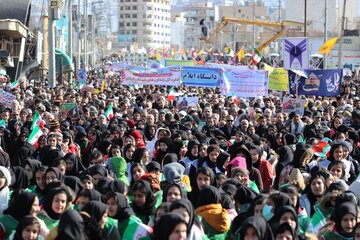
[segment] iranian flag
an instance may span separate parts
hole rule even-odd
[[[137,240],[143,237],[150,235],[153,231],[154,230],[150,227],[144,224],[138,219],[137,219],[132,216],[131,216],[128,224],[123,234],[123,235],[122,239]]]
[[[239,101],[236,95],[235,96],[235,92],[232,92],[232,102],[236,104],[240,102]]]
[[[114,116],[113,107],[111,104],[106,111],[105,114],[105,115],[110,121]]]
[[[258,65],[262,60],[263,62],[264,57],[255,47],[254,49],[254,55],[253,53],[252,61],[254,65]]]
[[[172,86],[169,92],[167,99],[168,101],[175,100],[174,91],[174,87]]]
[[[36,111],[34,116],[33,119],[30,130],[32,130],[36,127],[34,126],[40,126],[41,122],[42,124],[42,119],[38,111]],[[40,128],[42,128],[41,126]]]
[[[17,79],[16,81],[12,82],[9,86],[10,89],[14,89],[18,87],[19,85],[19,80]]]
[[[5,74],[1,73],[0,74],[0,81],[5,81]]]
[[[307,230],[308,232],[312,234],[317,235],[318,231],[326,224],[326,219],[324,215],[322,214],[320,210],[317,211],[316,210],[313,216],[312,215],[311,221]]]
[[[31,144],[36,148],[37,148],[38,142],[39,137],[43,135],[43,133],[39,126],[35,126],[30,135],[27,141],[27,142]]]

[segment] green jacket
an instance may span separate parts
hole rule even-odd
[[[128,179],[126,175],[126,170],[127,166],[126,161],[123,157],[113,157],[109,159],[108,158],[109,164],[109,168],[114,171],[115,174],[117,178],[121,180],[127,185],[129,185]]]
[[[59,222],[59,220],[55,220],[50,218],[49,216],[39,213],[37,217],[42,220],[43,220],[45,224],[49,230],[49,231],[54,228],[58,226]]]
[[[18,221],[11,216],[6,214],[0,217],[0,224],[4,231],[5,237],[5,239],[8,239],[11,234],[16,231],[16,228],[18,224]]]
[[[334,231],[329,231],[327,232],[322,235],[321,234],[320,240],[353,240],[353,237],[348,238],[341,235],[338,232]]]

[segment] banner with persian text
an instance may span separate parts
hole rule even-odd
[[[124,69],[124,78],[122,84],[127,85],[136,85],[134,84],[143,85],[158,85],[173,86],[177,86],[181,84],[181,71],[180,66],[170,66],[172,67],[158,68],[156,69],[152,68],[136,67],[128,68]]]
[[[234,70],[228,71],[223,73],[223,78],[221,86],[221,93],[227,96],[247,97],[268,96],[268,71],[260,70]]]

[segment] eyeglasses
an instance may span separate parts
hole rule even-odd
[[[235,120],[227,120],[227,122],[233,122]]]

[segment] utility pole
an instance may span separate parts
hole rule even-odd
[[[345,20],[346,4],[346,0],[343,0],[343,9],[341,23],[339,46],[338,57],[338,67],[339,69],[342,68],[342,64],[343,46],[343,40],[344,30]]]
[[[88,0],[85,0],[84,11],[84,19],[85,17],[84,24],[84,67],[87,68],[88,66],[88,58],[87,47],[88,35],[87,37],[88,31],[88,10],[87,12],[88,4]]]
[[[256,39],[255,30],[255,26],[253,23],[253,52],[256,47]],[[255,8],[256,0],[253,0],[253,21],[255,21]]]
[[[328,0],[325,0],[325,8],[324,19],[325,17],[324,24],[324,44],[327,40],[327,6]],[[324,54],[323,57],[323,68],[326,69],[327,69],[327,65],[326,54]]]
[[[49,88],[53,88],[56,87],[56,79],[55,58],[55,11],[58,10],[49,4],[48,9],[48,36],[49,56],[49,63],[48,80],[48,84]]]
[[[307,0],[304,0],[304,37],[308,36],[307,35]]]
[[[72,6],[72,1],[68,0],[68,15],[69,19],[68,24],[68,45],[67,43],[68,50],[68,54],[71,59],[71,62],[73,59],[73,46],[72,42],[73,36],[73,22],[72,15],[73,17]],[[68,79],[69,83],[72,83],[72,74],[71,70],[68,74]]]
[[[77,13],[77,19],[78,37],[78,43],[77,60],[77,68],[76,73],[81,67],[81,50],[82,46],[81,41],[81,24],[82,20],[81,13],[81,9],[80,4],[81,6],[81,0],[78,0]]]
[[[91,64],[93,68],[95,65],[96,52],[95,47],[95,25],[96,21],[95,20],[96,16],[95,11],[95,4],[93,1],[92,6],[92,36],[91,41],[92,55],[91,60],[92,58]]]

